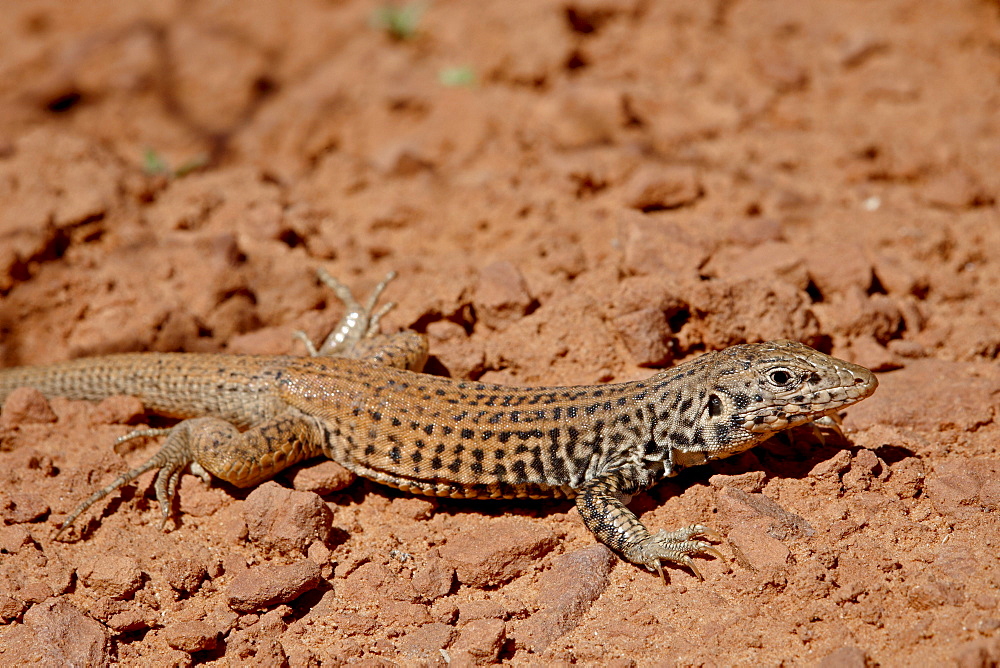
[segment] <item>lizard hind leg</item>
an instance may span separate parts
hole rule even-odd
[[[373,290],[365,304],[361,304],[354,296],[350,289],[331,275],[321,267],[317,272],[319,280],[329,287],[343,304],[345,312],[340,321],[318,348],[303,331],[295,331],[294,336],[303,341],[310,356],[344,356],[360,342],[377,334],[380,319],[395,306],[394,302],[389,302],[376,309],[380,297],[385,288],[396,276],[395,272],[389,272]]]
[[[174,494],[177,479],[183,471],[192,461],[188,442],[190,423],[200,420],[186,420],[171,428],[135,430],[115,440],[115,445],[140,437],[167,435],[165,443],[154,455],[141,465],[122,474],[107,486],[95,492],[75,508],[60,526],[55,535],[56,539],[83,513],[93,505],[108,495],[124,486],[146,472],[155,469],[159,469],[156,485],[157,497],[163,518],[161,526],[165,526]]]
[[[408,330],[391,334],[379,334],[380,319],[396,305],[391,301],[378,307],[378,301],[387,285],[396,277],[395,272],[389,272],[375,287],[364,304],[359,302],[348,287],[321,268],[317,271],[319,279],[332,290],[344,306],[345,312],[340,321],[319,347],[302,331],[295,331],[294,336],[303,341],[310,356],[315,357],[330,356],[350,358],[369,363],[421,372],[428,355],[427,339],[422,334]]]

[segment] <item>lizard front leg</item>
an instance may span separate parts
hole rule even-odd
[[[98,501],[149,470],[158,469],[155,487],[164,525],[169,516],[179,476],[188,468],[206,482],[210,481],[210,474],[239,487],[250,487],[270,478],[282,470],[305,459],[322,454],[325,436],[318,420],[295,409],[289,410],[242,433],[229,422],[216,418],[197,418],[184,420],[171,428],[138,430],[119,438],[116,444],[138,437],[167,434],[166,440],[158,452],[143,464],[123,474],[106,487],[96,492],[74,509],[56,532],[57,537],[81,514]]]
[[[700,580],[704,578],[692,559],[691,555],[710,555],[723,559],[723,555],[709,543],[695,539],[699,537],[717,540],[721,537],[714,530],[702,525],[693,525],[669,532],[662,530],[652,535],[634,513],[624,504],[637,489],[621,469],[597,477],[587,482],[577,494],[576,505],[586,525],[597,538],[631,562],[658,572],[666,584],[663,562],[672,562],[687,566]]]

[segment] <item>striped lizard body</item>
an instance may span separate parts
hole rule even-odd
[[[155,490],[166,520],[178,477],[187,467],[207,481],[211,475],[242,487],[254,486],[302,459],[324,455],[362,476],[412,493],[463,498],[574,497],[584,521],[595,536],[630,561],[662,573],[663,562],[683,563],[701,577],[692,555],[721,555],[703,539],[717,536],[702,524],[652,535],[626,504],[632,495],[685,467],[740,453],[782,430],[826,418],[872,394],[878,383],[871,371],[788,340],[739,345],[705,355],[640,381],[577,387],[510,387],[418,374],[426,355],[426,341],[413,331],[389,336],[377,334],[378,318],[388,309],[373,310],[384,281],[364,307],[330,276],[320,274],[348,306],[347,314],[321,348],[306,340],[311,357],[167,353],[139,353],[87,358],[54,365],[0,370],[0,401],[18,386],[33,386],[48,395],[94,400],[120,394],[137,396],[151,412],[184,419],[171,429],[134,431],[119,441],[142,435],[167,435],[163,447],[151,459],[94,494],[69,515],[60,532],[93,503],[148,470],[159,469]]]

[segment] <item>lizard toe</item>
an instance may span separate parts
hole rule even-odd
[[[664,562],[675,563],[687,568],[701,581],[705,578],[691,556],[712,556],[725,562],[725,556],[711,544],[701,540],[692,540],[694,536],[717,537],[717,533],[701,525],[692,526],[670,532],[662,530],[646,539],[639,547],[636,562],[657,573],[666,581],[663,566]]]

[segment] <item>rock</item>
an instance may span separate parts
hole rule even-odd
[[[34,544],[30,531],[24,527],[17,524],[12,526],[0,526],[0,553],[15,554],[23,547]]]
[[[722,248],[715,252],[704,268],[704,274],[730,280],[763,279],[780,280],[804,291],[808,287],[810,279],[804,252],[799,246],[782,240],[765,240],[749,248],[734,245]]]
[[[575,86],[556,97],[548,96],[537,106],[540,123],[547,129],[547,135],[559,149],[579,149],[612,142],[618,128],[623,124],[621,93],[612,87]]]
[[[845,489],[859,491],[868,489],[872,482],[873,478],[888,476],[888,469],[873,451],[861,448],[852,459],[850,470],[843,475],[842,479]]]
[[[53,588],[45,582],[39,581],[31,581],[22,587],[18,595],[21,599],[28,603],[39,603],[45,601],[54,595]]]
[[[462,628],[449,651],[453,661],[462,662],[467,662],[471,665],[483,665],[495,663],[506,639],[506,626],[502,620],[485,618],[471,621]]]
[[[410,603],[417,601],[419,597],[410,581],[400,577],[382,564],[369,562],[361,565],[346,577],[342,585],[338,586],[337,591],[338,596],[347,601],[360,604],[366,604],[372,601],[379,601],[380,611],[385,609],[387,601],[396,601]]]
[[[272,666],[284,666],[289,664],[280,637],[288,628],[283,619],[289,612],[287,608],[273,610],[263,614],[257,622],[245,628],[239,628],[230,632],[226,639],[226,654],[241,665],[250,664]]]
[[[440,550],[442,557],[454,567],[460,583],[479,588],[494,587],[509,581],[534,567],[538,560],[556,546],[558,540],[552,532],[520,521],[508,520],[494,520],[484,526],[465,531],[449,541]]]
[[[838,58],[841,65],[846,69],[856,68],[868,61],[871,57],[888,49],[890,45],[889,42],[875,35],[865,32],[857,32],[847,36],[839,47],[838,52]]]
[[[988,458],[969,458],[958,461],[952,461],[941,464],[934,473],[926,477],[925,490],[936,510],[946,516],[962,519],[968,519],[980,517],[1000,511],[1000,459]]]
[[[839,334],[851,337],[870,337],[883,345],[903,331],[903,314],[894,299],[885,295],[877,294],[869,296],[860,288],[848,288],[832,301],[815,304],[813,308],[823,326],[824,331],[831,334]]]
[[[806,519],[785,509],[769,497],[758,493],[751,494],[734,487],[727,487],[718,497],[720,511],[727,520],[736,527],[745,527],[783,539],[812,536],[816,532]]]
[[[639,366],[661,366],[673,359],[673,335],[666,316],[663,311],[653,308],[645,308],[617,317],[612,321],[612,325],[627,348],[633,363]]]
[[[620,224],[624,230],[624,269],[629,273],[637,275],[670,276],[680,280],[694,278],[709,256],[708,247],[675,222],[655,218],[633,211],[626,211],[621,214]]]
[[[506,613],[503,607],[495,601],[491,600],[474,600],[459,604],[458,608],[459,620],[462,624],[477,619],[484,619],[488,618],[499,619],[503,619]]]
[[[808,84],[810,79],[809,74],[797,58],[780,48],[769,48],[760,52],[754,61],[759,76],[779,93],[787,93],[805,88]]]
[[[385,628],[402,628],[419,626],[436,621],[431,614],[427,606],[420,604],[397,600],[381,600],[378,604],[378,621]]]
[[[482,345],[466,337],[463,329],[457,324],[449,323],[462,332],[462,338],[452,338],[434,345],[436,359],[452,378],[478,378],[483,374],[486,359],[485,352]],[[430,335],[431,326],[428,326],[428,334]]]
[[[817,463],[809,473],[810,476],[822,480],[835,481],[839,484],[839,478],[851,466],[851,453],[846,450],[840,450],[830,459]]]
[[[8,623],[18,618],[24,611],[28,609],[28,603],[22,600],[9,595],[0,593],[0,620],[4,623]]]
[[[851,341],[850,346],[844,350],[838,349],[834,351],[834,355],[851,361],[865,367],[874,372],[881,372],[894,370],[903,366],[891,351],[881,345],[872,336],[862,336]]]
[[[921,198],[931,206],[954,211],[982,205],[992,201],[992,197],[971,173],[958,169],[952,169],[930,179],[928,183],[920,190]]]
[[[441,658],[441,650],[447,648],[455,634],[455,628],[439,622],[431,622],[422,626],[418,629],[403,636],[397,643],[400,654],[410,659],[436,660]]]
[[[958,668],[991,668],[1000,664],[1000,638],[995,636],[991,638],[971,640],[961,644],[953,655],[953,664]],[[994,619],[991,623],[986,623],[985,628],[980,628],[981,632],[992,635],[997,627],[993,622],[998,621]]]
[[[332,513],[320,497],[315,493],[290,490],[274,482],[266,482],[255,489],[247,498],[243,507],[243,514],[251,542],[282,553],[296,551],[303,554],[314,540],[327,541],[331,533]]]
[[[553,567],[542,576],[540,583],[541,592],[539,599],[544,608],[516,628],[515,636],[517,644],[537,653],[544,651],[552,642],[577,626],[584,615],[609,584],[609,574],[617,558],[607,547],[601,544],[594,545],[561,556],[554,560]]]
[[[108,666],[112,664],[111,645],[107,634],[102,625],[63,599],[55,599],[37,604],[25,613],[23,624],[12,626],[2,638],[8,650],[4,654],[4,662],[10,665],[86,666]]]
[[[895,495],[900,498],[916,498],[924,488],[926,473],[924,462],[916,457],[908,457],[892,465],[889,478],[883,485],[884,490]]]
[[[688,305],[676,294],[678,290],[672,281],[655,276],[633,276],[623,279],[610,305],[611,324],[628,350],[635,365],[658,366],[665,364],[673,359],[675,346],[675,337],[670,319],[685,312]]]
[[[678,336],[681,346],[686,347],[699,342],[709,349],[718,349],[743,342],[790,339],[808,343],[818,337],[821,330],[807,294],[786,283],[765,279],[721,280],[705,281],[695,285],[688,296],[691,307],[691,319]]]
[[[0,204],[0,234],[9,234],[12,228],[45,230],[51,226],[66,228],[91,220],[103,220],[109,209],[120,201],[124,168],[109,149],[96,140],[47,128],[39,127],[21,135],[16,141],[13,159],[6,161],[11,174],[18,174],[17,197],[7,195]]]
[[[289,476],[293,487],[299,491],[310,492],[323,496],[345,488],[352,484],[356,478],[355,474],[336,462],[329,460],[325,460],[314,463],[296,467]]]
[[[164,566],[163,575],[169,586],[176,591],[190,594],[197,590],[201,583],[208,575],[207,571],[201,561],[191,558],[184,557],[171,560]]]
[[[246,571],[236,576],[230,584],[227,591],[228,606],[235,611],[243,613],[255,611],[269,606],[288,602],[315,588],[321,580],[320,567],[309,559],[304,559],[289,565],[278,567],[262,567]]]
[[[57,422],[57,417],[43,394],[36,389],[28,387],[20,387],[11,392],[3,403],[0,415],[0,428],[12,427],[19,424],[36,424]]]
[[[123,600],[131,597],[142,585],[146,577],[136,561],[129,557],[110,554],[96,559],[88,565],[78,569],[77,574],[80,581],[97,595],[106,596],[115,600]]]
[[[760,493],[766,481],[766,474],[762,471],[750,471],[740,474],[732,475],[714,474],[709,479],[709,484],[716,489],[734,488],[747,493]]]
[[[100,401],[90,415],[90,424],[127,424],[132,425],[137,424],[145,417],[145,409],[142,401],[135,397],[123,396],[113,396]]]
[[[163,632],[164,638],[168,645],[189,654],[195,652],[214,649],[217,645],[218,636],[215,630],[209,625],[201,621],[196,620],[174,623],[164,628]]]
[[[158,625],[158,617],[156,612],[144,606],[136,606],[111,615],[105,622],[109,628],[113,629],[117,633],[124,633],[151,628]]]
[[[919,611],[940,610],[945,606],[958,606],[963,604],[966,599],[962,584],[938,578],[930,574],[921,574],[910,580],[913,582],[905,593],[906,599],[912,609]]]
[[[473,293],[473,302],[478,320],[495,329],[500,329],[521,318],[528,313],[534,302],[523,277],[518,269],[511,262],[496,262],[485,267],[480,271],[478,280]]]
[[[727,532],[726,538],[745,560],[746,564],[757,571],[766,573],[775,569],[784,567],[789,563],[790,551],[784,544],[763,532],[757,527],[749,525],[742,525]]]
[[[900,339],[895,339],[888,342],[887,347],[888,351],[894,356],[900,358],[918,359],[929,356],[925,346],[916,341]]]
[[[625,204],[631,208],[646,212],[670,210],[692,205],[706,193],[696,169],[688,167],[668,167],[656,166],[642,168],[632,176],[625,193]]]
[[[421,147],[407,140],[403,140],[383,146],[373,157],[373,163],[378,170],[391,177],[411,177],[423,171],[431,170],[435,167],[433,158],[423,151]]]
[[[829,299],[835,295],[851,289],[867,292],[872,285],[873,277],[873,268],[861,245],[845,241],[843,242],[812,247],[802,254],[809,276],[824,299]]]
[[[449,594],[454,586],[455,578],[455,569],[448,564],[440,555],[439,550],[432,550],[417,567],[412,578],[412,583],[415,590],[423,599],[432,601]]]
[[[0,491],[0,520],[8,524],[19,524],[33,522],[40,519],[50,511],[49,507],[41,496],[32,492],[19,490],[9,494]]]

